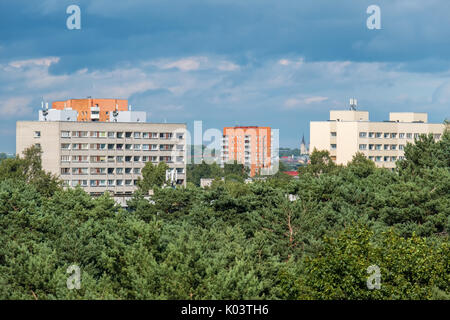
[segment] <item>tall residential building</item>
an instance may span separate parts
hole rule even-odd
[[[75,121],[74,110],[59,110],[60,114],[68,115],[73,120],[63,121],[18,121],[16,127],[16,153],[21,154],[27,148],[33,145],[39,145],[43,151],[42,158],[43,169],[59,176],[64,182],[66,186],[80,186],[93,195],[97,195],[109,191],[115,195],[128,195],[135,191],[138,179],[142,177],[142,170],[147,162],[158,163],[164,161],[169,166],[170,170],[167,174],[171,183],[179,185],[186,185],[186,124],[168,123],[121,122],[120,111],[116,122]],[[128,114],[133,112],[127,111],[122,111]]]
[[[361,152],[369,159],[374,161],[378,167],[394,168],[396,160],[404,159],[404,148],[408,142],[413,143],[415,138],[418,138],[420,134],[427,134],[432,133],[435,139],[440,139],[441,136],[445,129],[445,125],[437,123],[428,123],[428,113],[401,112],[390,112],[388,121],[376,122],[369,121],[369,112],[365,111],[347,110],[341,111],[330,111],[330,119],[327,121],[314,121],[310,122],[310,153],[315,149],[320,150],[328,150],[333,160],[338,164],[347,164],[357,152]]]
[[[69,109],[74,110],[78,112],[78,121],[98,121],[103,122],[112,120],[112,113],[115,111],[129,111],[128,100],[120,99],[97,99],[88,98],[84,99],[69,99],[65,101],[56,101],[52,103],[52,109],[60,110]]]
[[[252,177],[258,174],[266,174],[271,167],[272,163],[272,133],[270,127],[246,126],[237,126],[235,127],[225,127],[223,130],[222,156],[221,163],[230,163],[236,161],[239,163],[243,164],[250,169],[250,176]]]

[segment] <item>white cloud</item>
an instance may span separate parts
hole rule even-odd
[[[235,71],[240,69],[241,68],[237,65],[231,62],[227,61],[222,61],[218,64],[217,68],[222,71]]]
[[[303,108],[308,106],[309,105],[318,103],[326,101],[329,99],[328,97],[314,96],[310,97],[302,98],[291,98],[286,100],[284,104],[285,108],[288,109]]]
[[[182,71],[189,71],[198,70],[200,67],[201,63],[206,61],[208,59],[204,58],[185,58],[187,59],[182,59],[169,63],[165,64],[161,66],[162,69],[166,69],[177,68]]]
[[[29,105],[31,101],[31,98],[25,97],[14,97],[7,99],[3,102],[0,105],[0,115],[8,117],[17,116],[21,116],[29,113],[33,110],[32,109]]]
[[[58,63],[61,59],[58,57],[47,57],[45,58],[24,60],[12,61],[9,65],[16,68],[21,68],[25,66],[34,66],[32,65],[39,66],[44,66],[48,67],[52,64],[54,63]]]

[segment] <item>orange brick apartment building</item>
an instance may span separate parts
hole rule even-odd
[[[271,140],[271,127],[245,126],[237,126],[235,127],[226,127],[223,129],[222,158],[222,163],[237,161],[239,163],[241,163],[250,168],[250,176],[252,177],[261,172],[261,169],[269,169],[271,165],[271,149],[272,145]]]
[[[120,99],[96,99],[89,98],[85,99],[71,99],[64,101],[56,101],[52,103],[52,109],[63,110],[67,108],[78,111],[78,121],[96,121],[105,122],[109,121],[112,113],[117,107],[117,111],[128,111],[128,100]]]

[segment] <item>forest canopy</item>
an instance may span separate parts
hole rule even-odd
[[[329,154],[319,151],[311,156],[311,165],[301,168],[299,179],[291,179],[281,176],[246,184],[238,179],[217,179],[211,187],[203,189],[190,182],[186,188],[155,188],[150,202],[141,192],[136,192],[125,210],[117,205],[108,193],[94,199],[80,188],[63,188],[59,180],[42,170],[39,150],[30,149],[21,157],[0,161],[0,299],[450,299],[450,254],[449,241],[450,219],[450,133],[446,132],[438,142],[430,136],[423,136],[405,148],[405,160],[399,161],[395,170],[380,169],[359,153],[348,166],[338,166],[328,160]],[[72,265],[79,266],[81,273],[81,288],[69,290],[67,286],[67,268]],[[379,267],[381,288],[368,289],[368,266]],[[200,170],[220,177],[225,174],[216,166],[209,168],[202,164]],[[295,195],[297,200],[291,201],[287,195]],[[243,174],[230,167],[230,173]],[[144,190],[149,187],[142,181]]]

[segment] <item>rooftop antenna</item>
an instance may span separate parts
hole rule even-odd
[[[350,110],[355,111],[356,111],[357,103],[357,99],[353,98],[351,98],[350,101]]]
[[[115,110],[113,112],[113,119],[114,117],[113,121],[116,122],[117,122],[118,110],[118,106],[116,103]]]
[[[44,119],[44,121],[47,121],[48,109],[48,103],[45,103],[45,108],[44,105],[44,101],[42,101],[41,104],[42,112]]]

